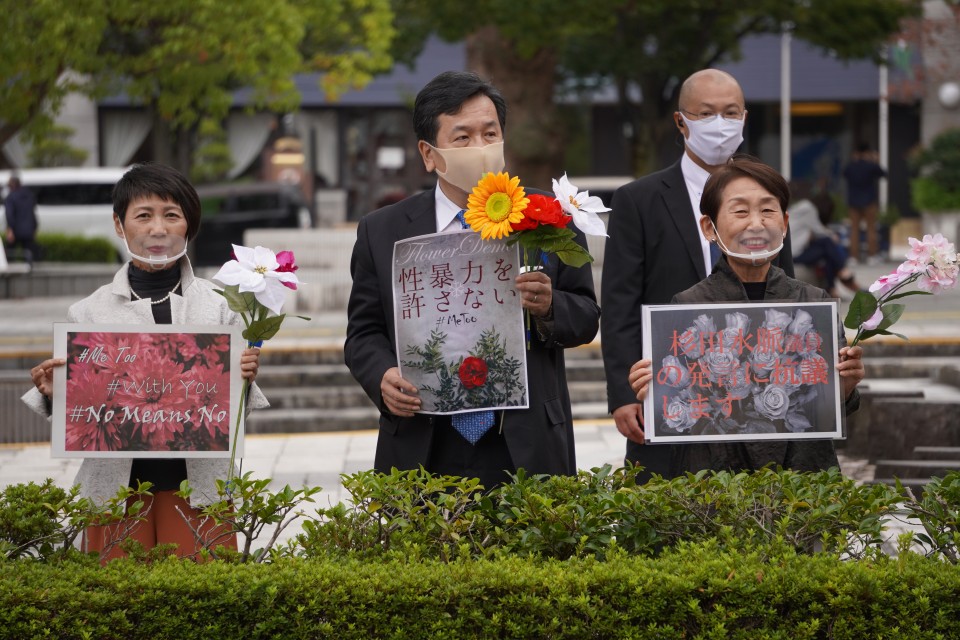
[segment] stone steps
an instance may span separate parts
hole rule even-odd
[[[926,460],[953,460],[960,461],[960,447],[932,446],[918,446],[913,449],[914,458]]]
[[[875,477],[920,478],[942,477],[951,472],[960,471],[960,460],[897,459],[881,459],[876,461]]]

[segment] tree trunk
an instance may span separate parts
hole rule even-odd
[[[552,49],[540,49],[529,57],[520,56],[512,42],[505,40],[495,27],[484,27],[466,38],[467,66],[494,84],[503,95],[507,104],[507,125],[504,134],[508,172],[521,178],[521,185],[551,191],[551,179],[562,175],[563,154],[565,138],[563,127],[558,124],[559,119],[554,99],[557,63],[556,51]]]

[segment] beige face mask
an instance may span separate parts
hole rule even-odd
[[[499,142],[479,147],[444,148],[440,149],[428,144],[428,146],[442,158],[446,166],[446,172],[442,172],[437,169],[436,173],[446,181],[468,193],[472,191],[482,176],[489,172],[500,172],[504,167],[504,142]]]

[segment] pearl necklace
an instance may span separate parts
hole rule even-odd
[[[156,300],[151,300],[151,305],[156,305],[161,304],[167,301],[174,292],[179,288],[181,283],[182,278],[176,284],[170,291],[167,295],[160,299]],[[137,300],[142,300],[141,296],[139,295],[131,288],[131,292]]]

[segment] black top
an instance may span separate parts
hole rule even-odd
[[[766,292],[766,287],[767,283],[765,282],[744,282],[742,283],[749,300],[754,301],[759,301],[763,300]]]
[[[131,263],[128,272],[131,289],[143,299],[159,300],[166,297],[165,302],[151,305],[154,321],[158,324],[172,324],[172,314],[169,294],[176,287],[177,293],[182,292],[182,288],[178,283],[182,277],[179,263],[172,268],[160,271],[148,271],[140,269]],[[181,482],[187,478],[185,459],[134,459],[130,479],[130,487],[136,487],[137,483],[147,481],[152,483],[151,491],[162,491],[179,490]]]

